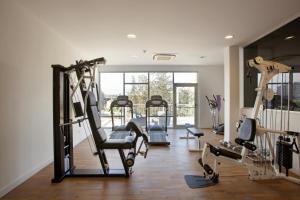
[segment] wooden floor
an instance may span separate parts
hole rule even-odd
[[[200,155],[198,152],[188,152],[188,142],[178,137],[185,135],[185,130],[170,130],[171,147],[152,147],[149,152],[146,160],[141,157],[137,158],[133,175],[129,178],[69,178],[58,184],[52,184],[51,179],[53,175],[53,164],[42,170],[27,181],[3,197],[3,199],[22,199],[39,200],[54,199],[58,200],[63,199],[74,199],[78,200],[83,199],[91,200],[98,199],[111,199],[115,200],[124,199],[209,199],[243,199],[247,200],[256,199],[279,199],[283,200],[288,199],[299,199],[300,193],[300,186],[288,182],[283,180],[269,181],[249,181],[246,170],[229,162],[220,164],[220,183],[212,187],[197,189],[190,189],[186,184],[184,180],[184,175],[202,175],[201,169],[197,161]],[[92,157],[87,141],[84,141],[75,148],[76,163],[77,167],[88,168],[95,168],[99,167],[99,162],[96,157]],[[216,143],[223,137],[212,134],[209,130],[205,130],[204,140]],[[112,152],[108,152],[115,167],[122,163],[116,162],[118,153]],[[196,146],[195,140],[189,142],[190,147]]]

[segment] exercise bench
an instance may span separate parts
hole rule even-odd
[[[190,139],[194,139],[194,137],[189,135],[190,133],[188,130],[186,133],[186,136],[180,136],[179,139],[185,139],[189,140]],[[194,126],[188,123],[185,123],[185,129],[192,127]]]
[[[194,127],[190,127],[186,128],[188,133],[189,133],[194,136],[197,141],[197,144],[198,148],[196,149],[189,149],[189,151],[193,152],[198,151],[196,152],[202,151],[201,146],[200,138],[203,136],[204,136],[204,134],[202,130]]]

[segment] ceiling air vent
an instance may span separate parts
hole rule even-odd
[[[175,54],[165,53],[156,53],[158,54],[154,54],[153,59],[153,60],[160,61],[167,61],[172,60],[176,58],[176,55]]]

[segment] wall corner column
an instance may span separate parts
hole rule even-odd
[[[237,46],[230,46],[224,48],[224,95],[225,101],[224,106],[225,104],[224,111],[224,123],[225,127],[224,132],[224,141],[233,142],[237,135],[235,126],[237,121],[239,120],[240,114],[240,86],[239,88],[240,82],[240,48]]]

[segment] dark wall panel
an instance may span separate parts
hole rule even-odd
[[[247,76],[248,68],[247,64],[247,60],[251,59],[257,56],[260,56],[267,60],[271,60],[286,64],[295,68],[293,77],[300,76],[300,17],[285,25],[271,33],[249,45],[244,48],[244,107],[253,107],[256,95],[256,93],[254,90],[257,86],[257,71],[252,73],[251,80]],[[300,79],[299,82],[297,77],[293,83],[294,87],[294,93],[300,92]],[[300,99],[296,98],[300,96],[300,94],[293,94],[291,95],[297,99],[293,99],[300,102]],[[295,88],[299,86],[299,89]]]

